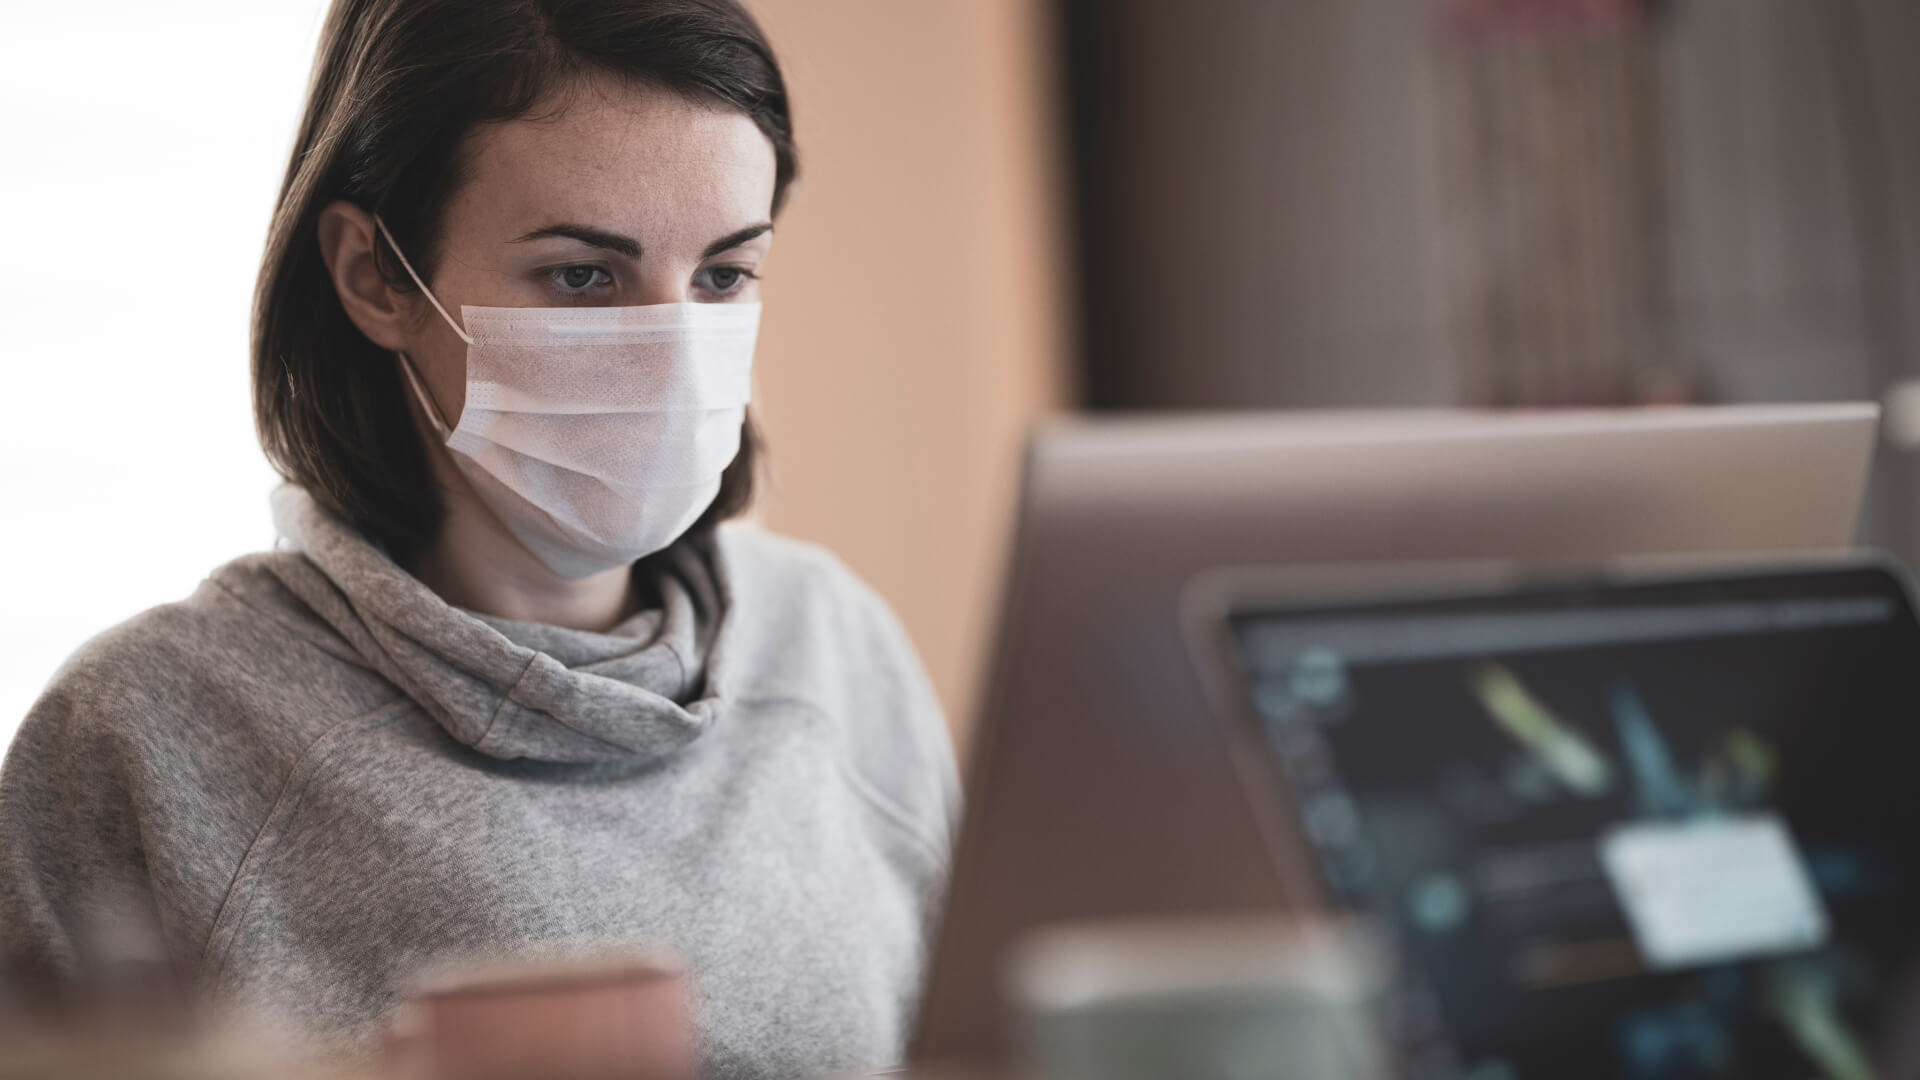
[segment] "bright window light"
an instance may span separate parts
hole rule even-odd
[[[148,607],[183,597],[218,563],[272,542],[267,496],[275,481],[252,435],[247,368],[249,300],[274,196],[286,163],[324,8],[323,0],[106,0],[102,3],[9,5],[0,22],[0,146],[6,147],[0,204],[0,283],[6,339],[0,346],[6,416],[0,430],[0,499],[9,513],[0,540],[6,617],[0,632],[0,742],[11,735],[58,665],[84,640]]]

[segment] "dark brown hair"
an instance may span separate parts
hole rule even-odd
[[[304,112],[271,225],[255,295],[251,344],[255,423],[266,455],[280,473],[406,562],[437,536],[443,507],[391,353],[369,341],[345,314],[323,261],[316,232],[319,212],[341,198],[381,216],[428,279],[438,259],[442,210],[463,179],[460,147],[475,125],[519,118],[581,76],[606,75],[664,89],[748,115],[772,143],[777,161],[773,210],[777,211],[797,170],[787,93],[774,54],[756,22],[736,0],[335,0],[323,29]],[[749,419],[738,456],[724,474],[721,490],[695,530],[741,512],[751,499],[759,439]],[[375,248],[376,266],[396,289],[412,289],[383,243]]]

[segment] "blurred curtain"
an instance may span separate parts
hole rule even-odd
[[[1652,25],[1642,5],[1626,0],[1457,0],[1445,8],[1432,39],[1446,293],[1467,401],[1491,405],[1614,405],[1647,400],[1688,400],[1697,396],[1697,373],[1681,371],[1664,332],[1663,301],[1667,294],[1663,142]]]

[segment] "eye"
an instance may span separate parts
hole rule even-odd
[[[590,264],[576,264],[558,268],[549,272],[548,277],[564,292],[580,292],[597,285],[612,285],[612,278],[603,268]]]
[[[725,295],[738,291],[749,280],[757,276],[749,269],[739,266],[716,266],[700,271],[696,278],[696,283],[709,292]]]

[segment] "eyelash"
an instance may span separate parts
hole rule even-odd
[[[612,284],[611,274],[602,267],[591,264],[569,264],[547,271],[545,275],[558,291],[564,295],[579,296],[598,286],[608,286]],[[696,279],[707,277],[718,271],[727,271],[738,275],[738,279],[734,285],[728,288],[710,287],[710,291],[723,295],[730,295],[741,290],[750,281],[758,280],[759,275],[751,269],[737,265],[723,265],[705,268],[696,275]],[[577,287],[567,285],[564,280],[569,271],[587,269],[593,271],[595,278],[586,285]]]

